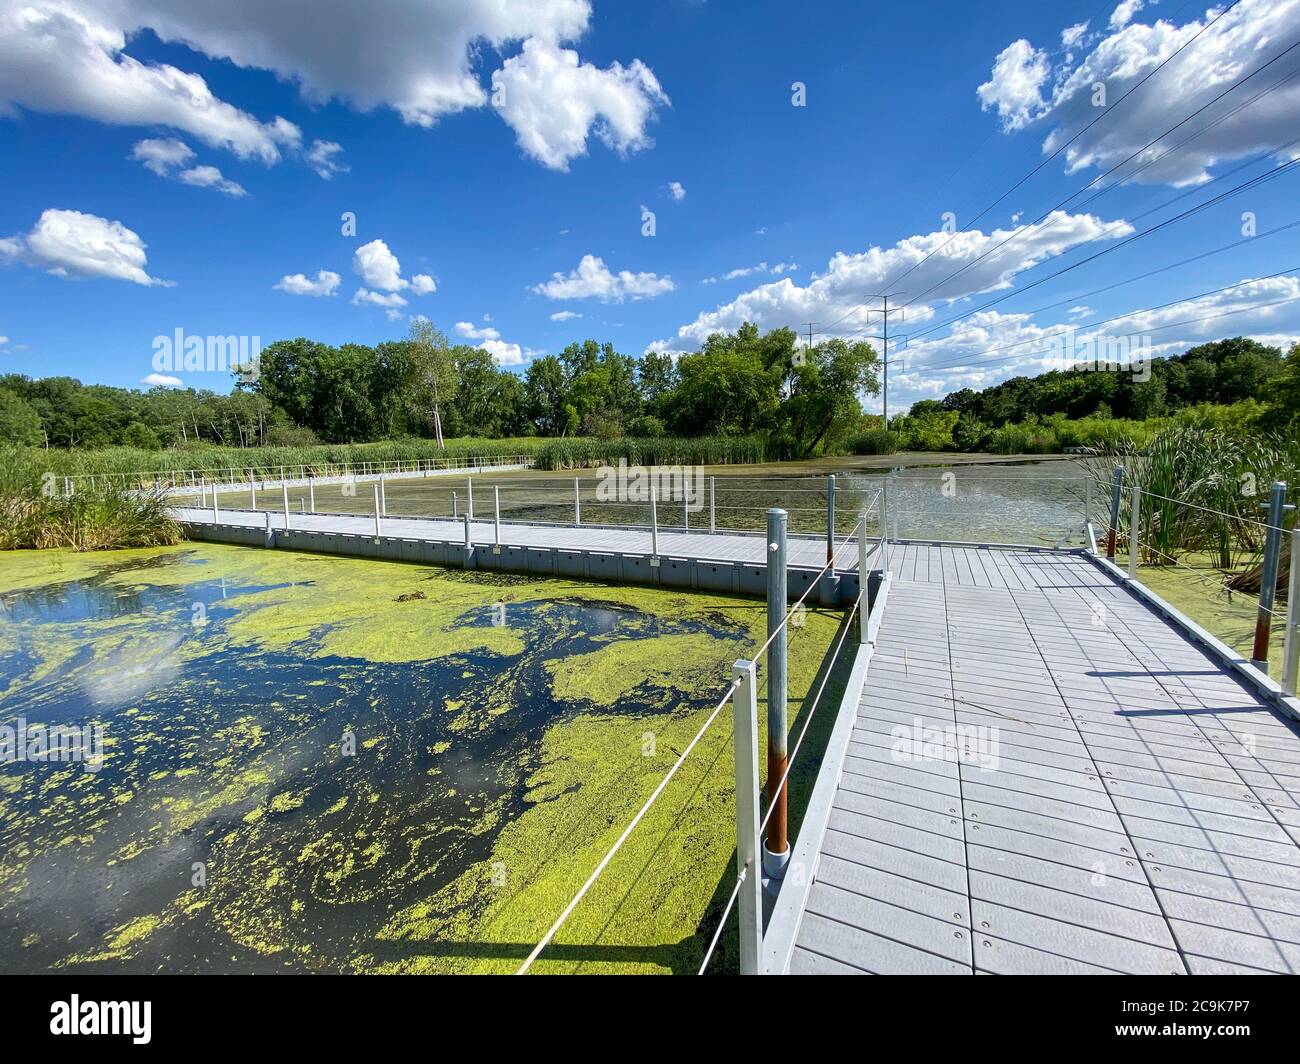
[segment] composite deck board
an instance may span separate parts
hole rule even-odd
[[[1300,731],[1189,638],[1078,553],[907,543],[892,546],[888,561],[894,577],[791,959],[791,972],[1133,973],[1300,972]],[[961,757],[908,748],[910,739],[946,728],[956,734]]]

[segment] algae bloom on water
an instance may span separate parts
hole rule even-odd
[[[464,972],[513,970],[546,930],[664,775],[726,689],[731,663],[761,644],[766,611],[761,601],[547,579],[469,573],[376,561],[194,544],[92,555],[16,552],[0,557],[0,726],[100,728],[101,764],[10,757],[0,764],[0,956],[8,971],[214,971]],[[735,852],[730,721],[722,716],[538,964],[536,971],[686,972],[699,964]],[[791,719],[818,675],[840,617],[812,610],[791,641]]]

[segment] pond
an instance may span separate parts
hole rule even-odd
[[[102,729],[102,762],[0,762],[0,966],[8,971],[353,972],[512,971],[571,898],[722,696],[734,661],[762,642],[766,610],[760,601],[211,545],[91,554],[11,552],[0,558],[0,728],[34,732],[60,725]],[[536,971],[694,971],[735,872],[730,713],[725,711],[538,965]],[[796,722],[841,622],[839,611],[810,610],[791,638],[791,720]]]

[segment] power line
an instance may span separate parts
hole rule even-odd
[[[910,305],[942,285],[947,283],[1020,236],[1037,226],[1076,197],[1106,178],[1156,144],[1165,137],[1221,100],[1239,87],[1300,46],[1300,40],[1296,40],[1284,50],[1230,86],[1222,92],[1121,161],[1093,179],[1042,214],[1033,222],[1018,228],[1006,238],[961,267],[911,298],[905,306]]]

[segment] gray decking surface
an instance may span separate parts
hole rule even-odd
[[[623,529],[593,525],[537,525],[502,521],[501,540],[502,545],[650,555],[652,535],[648,529]],[[766,564],[766,541],[761,534],[668,531],[659,529],[659,554],[698,559]],[[384,536],[463,543],[463,520],[382,517],[381,528]],[[309,514],[290,512],[292,529],[372,535],[375,528],[374,515]],[[791,537],[789,541],[789,565],[820,570],[827,560],[824,540]],[[219,510],[219,522],[259,529],[265,525],[266,511]],[[490,521],[471,521],[471,541],[480,546],[494,543],[494,524]],[[174,509],[180,521],[208,523],[213,519],[210,508],[178,507]],[[854,569],[857,563],[856,547],[842,550],[836,569]],[[284,528],[284,513],[271,511],[272,529]]]
[[[1143,973],[1300,972],[1300,740],[1293,728],[1188,638],[1081,554],[907,544],[894,547],[890,563],[894,578],[790,965],[791,972],[972,973],[1139,972]],[[982,751],[996,761],[899,758],[897,741],[916,727],[996,729],[996,744]]]

